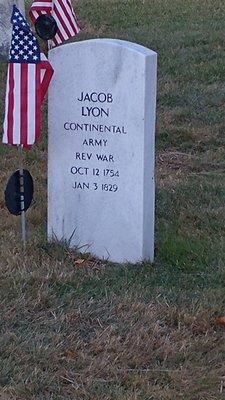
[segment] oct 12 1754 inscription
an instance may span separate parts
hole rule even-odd
[[[49,95],[48,203],[48,238],[69,239],[71,246],[87,246],[88,250],[99,257],[118,262],[134,262],[145,259],[154,260],[154,149],[156,86],[156,53],[139,45],[117,40],[101,39],[80,42],[63,46],[50,51],[50,61],[54,67],[55,73]]]

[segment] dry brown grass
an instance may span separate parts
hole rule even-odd
[[[2,300],[1,319],[1,374],[2,396],[13,400],[36,399],[142,399],[222,399],[224,395],[222,384],[224,372],[224,348],[225,330],[215,323],[215,304],[212,309],[208,308],[209,301],[215,301],[215,295],[212,290],[198,301],[176,304],[163,295],[159,286],[152,300],[146,298],[145,291],[132,290],[133,282],[126,277],[134,267],[125,267],[123,290],[116,293],[112,287],[115,277],[108,266],[94,259],[86,260],[84,268],[74,262],[82,256],[65,250],[56,244],[47,248],[28,249],[27,254],[22,256],[18,248],[8,249],[5,256],[12,264],[1,263],[1,296]],[[139,268],[142,279],[150,273],[146,266]],[[104,294],[96,295],[96,287],[100,287]]]

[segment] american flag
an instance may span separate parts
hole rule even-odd
[[[3,143],[15,145],[21,145],[28,147],[34,144],[40,136],[41,126],[41,105],[53,74],[53,69],[44,54],[40,53],[39,43],[33,34],[29,25],[15,5],[14,4],[11,21],[13,26],[12,37],[9,59],[7,81],[5,108],[5,115],[3,135]]]
[[[71,0],[54,0],[50,1],[48,0],[44,0],[40,1],[34,0],[32,4],[30,9],[29,14],[33,23],[35,23],[36,19],[42,14],[51,14],[54,18],[57,24],[58,29],[56,34],[54,38],[51,40],[53,47],[58,45],[62,43],[72,37],[76,35],[80,30],[79,24],[71,3]]]

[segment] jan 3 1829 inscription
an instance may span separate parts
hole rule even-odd
[[[154,250],[154,144],[156,89],[156,53],[141,46],[123,41],[104,39],[99,39],[70,44],[50,51],[50,60],[55,70],[55,74],[49,94],[49,126],[48,207],[48,236],[70,240],[70,246],[81,246],[83,251],[87,250],[98,256],[119,262],[134,262],[144,259],[153,260]]]

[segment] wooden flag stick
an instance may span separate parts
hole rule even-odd
[[[26,246],[26,214],[24,208],[25,208],[24,189],[24,174],[23,161],[23,157],[22,146],[18,146],[19,156],[19,162],[20,182],[20,197],[21,217],[21,226],[22,240],[23,248],[27,247]]]

